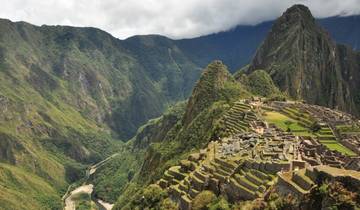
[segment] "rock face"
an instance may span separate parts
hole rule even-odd
[[[309,103],[323,105],[333,108],[337,108],[359,116],[360,112],[359,100],[360,100],[359,94],[360,86],[359,80],[360,68],[360,54],[342,45],[337,45],[330,37],[327,32],[317,25],[311,13],[308,8],[302,5],[294,5],[285,12],[281,17],[277,19],[267,37],[263,43],[258,49],[254,58],[249,68],[250,72],[259,69],[263,69],[268,72],[278,87],[295,99],[303,99]]]

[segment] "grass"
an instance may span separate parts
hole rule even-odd
[[[330,149],[331,150],[335,150],[349,156],[356,156],[356,153],[355,153],[346,147],[335,140],[320,140],[320,143],[324,145]]]
[[[302,136],[313,136],[313,135],[309,129],[299,124],[298,121],[295,120],[285,115],[278,112],[272,111],[268,111],[263,115],[264,119],[269,123],[273,124],[284,131],[287,131],[289,127],[289,129],[295,134],[293,135]],[[288,125],[286,123],[288,122],[292,122],[292,123]]]
[[[61,203],[60,196],[57,192],[55,188],[45,181],[40,177],[30,172],[14,166],[2,163],[0,163],[0,203],[1,209],[15,209],[13,210],[22,209],[61,209]]]
[[[298,110],[294,108],[286,107],[283,111],[290,117],[293,119],[297,120],[305,125],[309,125],[313,124],[313,120],[308,113],[301,112]]]
[[[335,127],[337,128],[336,129],[340,131],[342,133],[360,133],[360,127],[359,127],[355,125],[339,125]]]
[[[85,193],[82,193],[73,198],[75,200],[76,210],[89,210],[89,209],[93,210],[97,210],[99,209],[94,202],[92,202],[90,195]]]

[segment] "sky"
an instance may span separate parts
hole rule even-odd
[[[25,21],[37,25],[58,25],[87,26],[96,27],[106,31],[118,38],[123,39],[134,35],[155,34],[161,34],[175,39],[196,37],[202,35],[228,30],[238,25],[253,25],[268,20],[272,20],[279,16],[290,6],[297,3],[307,5],[310,9],[315,17],[326,17],[338,15],[342,16],[360,14],[360,0],[0,0],[0,18],[5,18],[14,21]]]

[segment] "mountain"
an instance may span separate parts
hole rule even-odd
[[[120,195],[113,209],[179,209],[183,210],[198,209],[311,209],[315,208],[320,209],[357,209],[360,205],[358,198],[360,194],[360,167],[353,167],[354,163],[359,161],[359,152],[357,146],[349,147],[344,145],[346,138],[338,137],[349,134],[360,141],[360,124],[350,115],[324,107],[290,101],[275,101],[271,98],[259,98],[245,90],[253,91],[255,95],[268,96],[280,93],[265,70],[257,70],[236,81],[220,61],[213,61],[203,72],[186,105],[181,103],[169,110],[161,117],[150,121],[140,129],[136,136],[128,142],[128,150],[122,160],[136,156],[136,169],[124,185],[119,185],[122,191],[116,191],[116,181],[110,184],[101,183],[100,194],[95,195],[114,201],[114,193]],[[104,166],[95,177],[107,177],[111,180],[124,176],[128,170],[113,172],[113,164]],[[320,130],[312,130],[314,124],[319,124]],[[273,91],[263,92],[263,88],[268,88]],[[232,93],[222,98],[223,93]],[[110,193],[102,189],[112,189]],[[125,168],[127,164],[118,168]]]
[[[251,72],[258,69],[263,69],[267,71],[281,91],[285,92],[294,99],[303,99],[308,103],[321,105],[339,109],[359,116],[360,112],[359,99],[360,53],[352,50],[350,47],[336,44],[325,30],[317,24],[311,13],[307,7],[300,5],[295,5],[287,10],[281,17],[276,20],[270,32],[265,40],[258,49],[255,56],[248,69]]]
[[[36,26],[23,22],[16,22],[0,19],[0,207],[6,209],[62,209],[61,196],[87,180],[95,184],[95,196],[117,203],[118,209],[124,205],[137,206],[141,204],[141,196],[144,192],[151,193],[147,186],[161,178],[164,171],[197,150],[203,148],[211,140],[242,130],[249,130],[247,125],[233,125],[234,119],[227,116],[244,117],[245,113],[237,113],[245,107],[235,101],[255,95],[266,96],[282,95],[282,91],[295,98],[304,98],[310,102],[339,108],[357,114],[359,107],[359,55],[349,47],[335,44],[317,24],[305,8],[288,12],[289,20],[283,20],[286,30],[282,31],[277,28],[282,23],[276,23],[268,37],[259,49],[254,61],[247,68],[252,72],[242,72],[236,80],[221,61],[209,62],[220,58],[230,65],[232,72],[249,62],[257,47],[265,37],[272,24],[268,22],[255,26],[240,26],[230,31],[187,40],[173,40],[159,35],[135,36],[122,41],[99,29],[61,26]],[[358,32],[350,24],[358,22],[356,17],[336,17],[319,22],[330,28],[337,38],[357,47]],[[118,154],[90,177],[86,169],[92,164],[114,154]],[[313,41],[315,46],[304,45],[311,56],[305,56],[302,48],[292,42],[294,40]],[[274,46],[281,47],[280,60],[270,56]],[[297,74],[286,74],[288,69],[303,75],[302,82],[297,83]],[[269,65],[280,63],[283,69],[269,70]],[[309,83],[312,89],[307,91],[300,85]],[[274,34],[280,35],[285,41],[283,46]],[[281,78],[285,72],[286,79],[295,83],[286,83]],[[345,29],[354,34],[348,37],[344,33]],[[306,65],[317,71],[307,72]],[[252,112],[247,112],[245,116],[254,117]],[[295,22],[294,26],[288,25],[286,21]],[[336,23],[344,27],[339,31]],[[296,60],[294,56],[308,60]],[[318,55],[322,56],[320,61],[316,60]],[[182,162],[189,167],[189,162]]]
[[[196,84],[189,100],[186,105],[182,103],[174,107],[167,112],[160,118],[151,121],[139,130],[136,136],[129,143],[134,154],[144,154],[137,161],[141,164],[131,181],[126,184],[114,208],[117,209],[133,209],[141,203],[141,196],[147,185],[153,182],[161,177],[165,169],[189,155],[191,151],[204,147],[208,143],[211,138],[218,135],[218,129],[219,121],[221,117],[237,99],[248,97],[249,95],[228,71],[226,66],[219,61],[214,61],[205,68],[199,80]],[[209,94],[215,96],[210,98]]]
[[[225,64],[229,66],[230,71],[234,72],[243,66],[249,63],[258,46],[262,42],[272,25],[272,21],[268,21],[266,22],[252,26],[242,25],[238,26],[231,30],[208,35],[190,39],[176,40],[177,46],[185,52],[193,62],[200,66],[205,66],[213,60],[222,60]]]
[[[267,35],[275,21],[267,21],[262,23],[251,26],[252,25],[239,25],[230,30],[217,33],[189,39],[176,40],[176,44],[184,51],[193,62],[200,66],[205,66],[210,62],[217,59],[221,60],[228,65],[230,71],[233,72],[250,63],[257,49]],[[360,16],[338,16],[326,18],[320,18],[315,21],[326,29],[337,43],[346,44],[356,50],[360,50],[360,29]]]
[[[201,69],[191,62],[171,40],[158,36],[149,38],[143,37],[122,41],[101,30],[93,28],[80,28],[60,26],[43,26],[39,27],[23,22],[14,22],[0,19],[0,146],[1,174],[0,185],[1,191],[0,198],[2,207],[9,209],[24,209],[27,202],[30,209],[57,208],[61,205],[61,194],[65,193],[68,184],[78,180],[85,175],[85,167],[89,164],[103,159],[123,147],[121,140],[125,141],[131,138],[139,127],[149,119],[157,117],[164,111],[167,106],[185,98],[190,94],[193,85],[200,74]],[[15,202],[20,199],[23,203]]]
[[[355,15],[353,16],[348,16],[344,17],[340,16],[331,17],[317,20],[317,22],[329,32],[332,38],[334,38],[337,43],[344,44],[351,46],[354,50],[360,50],[359,36],[360,34],[360,17],[359,15]]]

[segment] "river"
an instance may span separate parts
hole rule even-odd
[[[107,162],[114,157],[118,155],[118,153],[115,153],[109,157],[89,167],[86,171],[86,179],[84,183],[80,186],[70,192],[67,191],[63,197],[64,203],[64,210],[75,210],[76,208],[76,202],[74,198],[78,196],[76,195],[82,194],[84,193],[89,195],[93,200],[92,200],[97,206],[100,210],[111,210],[114,205],[115,204],[108,203],[102,200],[98,199],[94,200],[95,199],[91,195],[93,193],[94,189],[94,185],[90,183],[87,183],[88,180],[90,176],[96,172],[96,170]],[[68,188],[70,189],[71,184]]]

